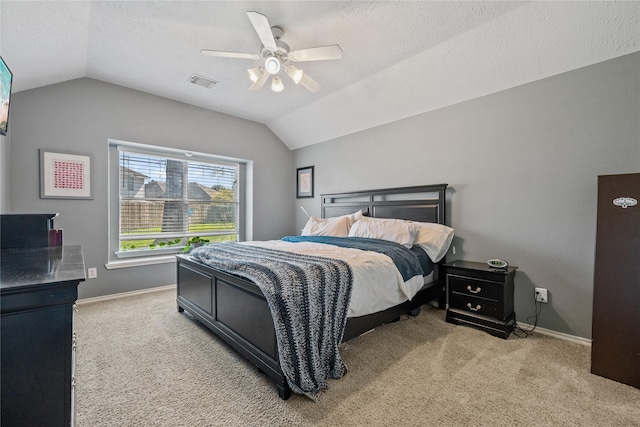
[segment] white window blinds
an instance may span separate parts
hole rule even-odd
[[[190,238],[205,237],[209,240],[236,240],[239,232],[238,222],[239,210],[239,163],[220,161],[200,157],[194,160],[187,158],[191,153],[182,153],[182,158],[173,152],[140,152],[119,146],[119,203],[120,213],[119,230],[120,252],[174,248],[187,246]]]

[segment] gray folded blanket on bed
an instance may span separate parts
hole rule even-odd
[[[190,254],[193,258],[222,271],[249,279],[260,288],[266,299],[273,317],[281,367],[293,392],[304,394],[317,401],[320,390],[328,388],[327,378],[341,378],[347,370],[337,349],[342,340],[346,322],[353,281],[352,270],[346,262],[326,258],[304,255],[229,242],[204,246],[193,250]]]

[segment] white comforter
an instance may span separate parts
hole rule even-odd
[[[342,260],[349,264],[353,273],[353,285],[348,317],[357,317],[377,312],[411,299],[422,287],[424,283],[423,275],[416,276],[405,282],[390,257],[379,253],[349,248],[344,248],[326,244],[307,242],[294,243],[278,240],[271,241],[259,241],[241,242],[244,244],[290,252]]]

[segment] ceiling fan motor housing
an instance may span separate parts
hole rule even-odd
[[[272,54],[283,56],[288,56],[290,49],[289,45],[280,39],[275,39],[277,48],[275,52],[273,52],[267,48],[263,45],[261,49],[260,53],[262,57],[266,57]]]
[[[267,48],[263,44],[261,51],[261,56],[265,58],[265,62],[264,67],[267,72],[273,75],[277,74],[281,70],[281,65],[287,62],[290,49],[289,45],[280,39],[283,36],[284,32],[281,27],[273,26],[271,29],[277,48],[275,52]]]

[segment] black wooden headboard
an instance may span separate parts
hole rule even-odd
[[[448,184],[438,184],[430,185],[340,193],[321,195],[322,217],[327,218],[350,214],[361,210],[365,216],[381,218],[393,218],[424,222],[445,224],[445,191]]]
[[[321,194],[322,216],[327,218],[350,214],[362,210],[364,215],[381,218],[391,218],[445,224],[445,192],[447,184],[418,186],[328,194]],[[445,308],[445,286],[443,265],[446,261],[444,256],[439,262],[434,265],[433,280],[420,291],[424,295],[382,312],[356,318],[351,318],[345,333],[345,339],[349,339],[375,327],[381,323],[389,321],[430,300],[437,297],[440,308]]]

